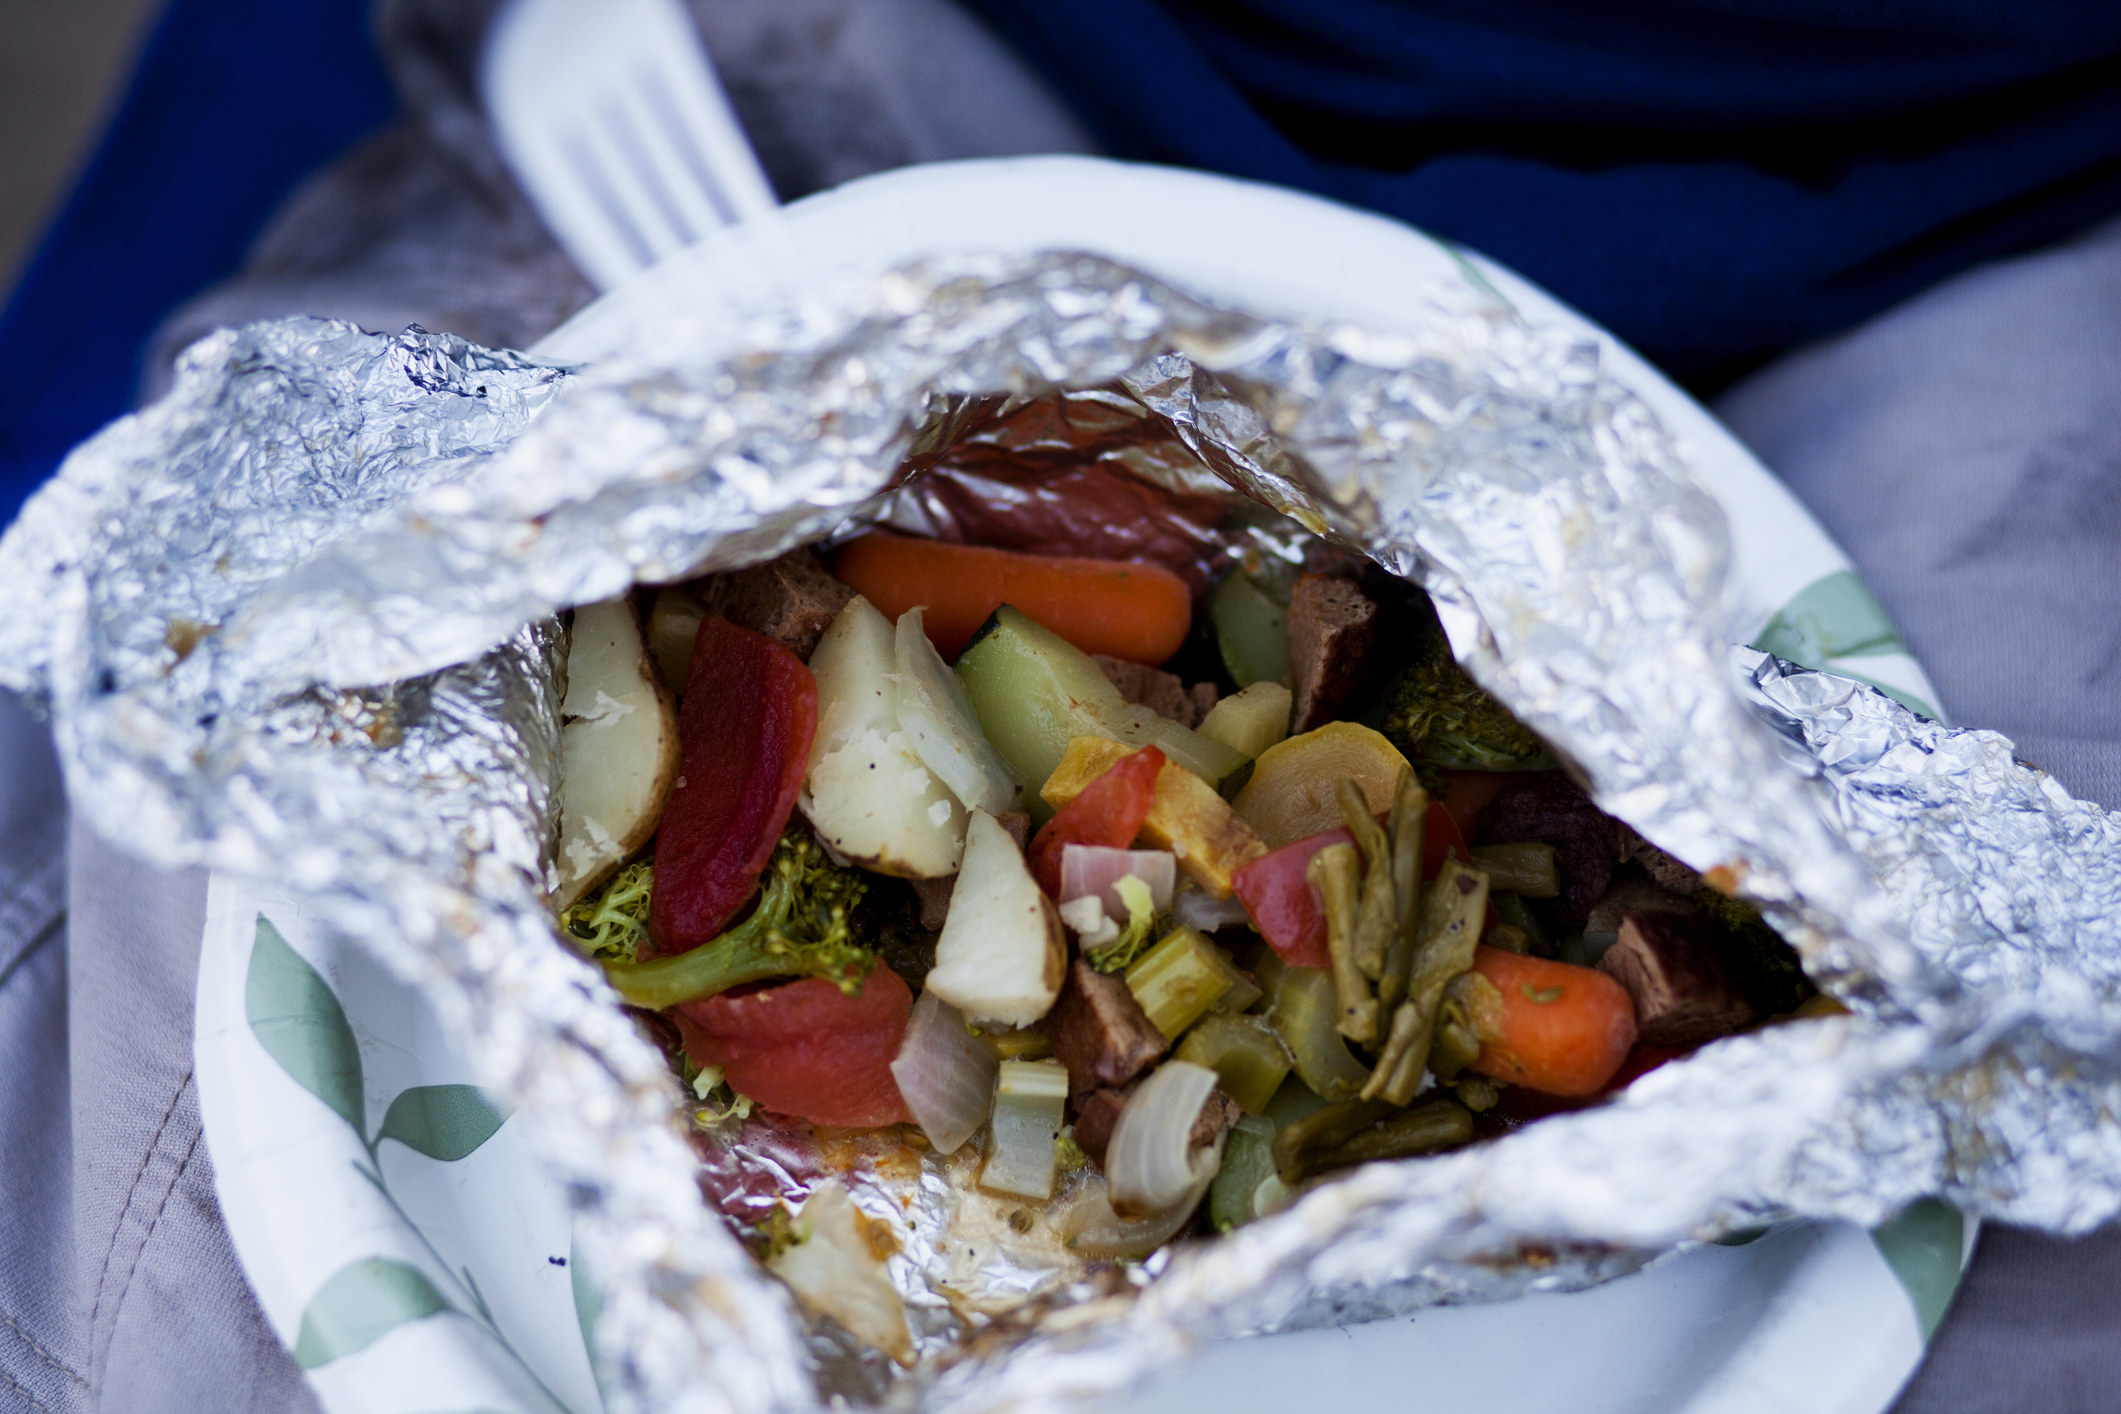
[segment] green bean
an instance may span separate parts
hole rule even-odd
[[[1500,1090],[1498,1083],[1487,1077],[1475,1074],[1463,1076],[1456,1082],[1453,1088],[1458,1100],[1476,1115],[1494,1107],[1499,1102]]]
[[[1530,956],[1554,957],[1555,942],[1546,926],[1523,896],[1491,887],[1489,902],[1499,923],[1521,930],[1528,939]]]
[[[1429,797],[1411,772],[1401,782],[1394,799],[1391,815],[1392,878],[1395,909],[1393,934],[1379,981],[1378,994],[1381,1007],[1390,1012],[1405,995],[1406,979],[1412,963],[1418,907],[1422,892],[1420,876]]]
[[[1554,898],[1560,894],[1560,880],[1554,846],[1528,842],[1471,847],[1470,853],[1473,863],[1490,874],[1495,888],[1534,898]]]
[[[1336,797],[1342,820],[1356,840],[1364,859],[1364,871],[1353,937],[1353,956],[1365,976],[1374,981],[1381,976],[1392,937],[1396,913],[1390,842],[1385,831],[1376,822],[1358,782],[1344,777],[1335,783]]]
[[[1474,1133],[1471,1113],[1453,1099],[1438,1098],[1361,1130],[1329,1148],[1308,1154],[1309,1172],[1370,1161],[1432,1153],[1469,1143]]]
[[[1334,844],[1313,855],[1307,867],[1307,880],[1319,890],[1326,916],[1329,950],[1338,1005],[1337,1029],[1341,1035],[1362,1045],[1376,1042],[1378,1027],[1378,1009],[1368,981],[1354,956],[1354,932],[1358,887],[1358,853],[1353,845]]]
[[[1391,1107],[1364,1100],[1352,1100],[1330,1105],[1282,1127],[1273,1140],[1272,1151],[1277,1173],[1285,1183],[1294,1183],[1316,1169],[1311,1159],[1318,1152],[1333,1148],[1392,1113]]]
[[[1377,1062],[1360,1093],[1362,1100],[1377,1100],[1385,1096],[1406,1057],[1419,1041],[1425,1018],[1419,1005],[1412,1001],[1402,1001],[1394,1010],[1390,1028],[1378,1056]],[[1418,1083],[1420,1071],[1417,1067],[1415,1078]],[[1410,1100],[1412,1093],[1410,1089],[1407,1093]]]

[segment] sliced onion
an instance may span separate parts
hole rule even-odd
[[[945,664],[922,628],[923,608],[915,607],[901,616],[896,627],[895,654],[898,723],[923,763],[967,807],[998,815],[1010,809],[1018,795],[1022,780],[983,735],[968,696],[954,672]]]
[[[1064,923],[1077,933],[1080,947],[1087,949],[1102,947],[1118,938],[1120,931],[1118,924],[1107,914],[1101,901],[1092,895],[1072,899],[1060,906],[1058,912]]]
[[[1064,902],[1092,895],[1102,900],[1107,916],[1123,924],[1130,913],[1116,887],[1118,880],[1131,874],[1149,887],[1157,913],[1171,906],[1176,879],[1176,860],[1170,852],[1154,850],[1131,850],[1091,845],[1069,844],[1063,847],[1060,901]]]
[[[1095,1173],[1089,1175],[1066,1205],[1056,1224],[1066,1246],[1072,1251],[1094,1258],[1132,1259],[1147,1256],[1186,1227],[1211,1183],[1204,1179],[1178,1203],[1153,1216],[1134,1220],[1120,1218],[1112,1209],[1106,1180]]]
[[[1157,1068],[1126,1103],[1108,1144],[1105,1167],[1112,1208],[1121,1218],[1136,1219],[1166,1212],[1215,1175],[1220,1165],[1221,1143],[1195,1152],[1190,1135],[1204,1103],[1218,1084],[1212,1068],[1174,1059]]]
[[[937,1152],[952,1153],[987,1121],[1000,1060],[993,1049],[971,1033],[961,1013],[932,992],[923,992],[913,1007],[899,1053],[890,1068],[908,1107]]]
[[[1218,899],[1198,887],[1178,891],[1170,905],[1174,923],[1208,933],[1230,927],[1251,926],[1250,917],[1241,899],[1234,895],[1226,899]]]

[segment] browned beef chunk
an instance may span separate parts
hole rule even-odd
[[[1640,1040],[1646,1044],[1680,1046],[1697,1044],[1734,1032],[1758,1017],[1730,977],[1718,956],[1711,921],[1697,917],[1661,912],[1624,915],[1617,942],[1602,956],[1597,967],[1620,982],[1634,999]]]
[[[1234,1100],[1218,1088],[1210,1093],[1196,1119],[1189,1138],[1189,1148],[1201,1148],[1213,1143],[1233,1127],[1242,1112]]]
[[[1126,1104],[1136,1087],[1131,1085],[1122,1089],[1102,1089],[1091,1092],[1081,1100],[1072,1133],[1076,1144],[1099,1168],[1103,1168],[1110,1140]]]
[[[1013,839],[1020,851],[1027,849],[1030,835],[1030,818],[1027,813],[1019,811],[1005,811],[995,817],[996,821]]]
[[[1292,589],[1288,619],[1294,683],[1292,735],[1308,731],[1330,720],[1333,710],[1348,699],[1363,685],[1376,637],[1378,606],[1352,580],[1308,574],[1299,577]]]
[[[1072,965],[1058,1001],[1037,1028],[1048,1037],[1055,1055],[1069,1071],[1072,1092],[1079,1094],[1125,1085],[1157,1061],[1169,1043],[1148,1019],[1121,977],[1098,972],[1079,958]]]
[[[910,883],[919,904],[919,920],[923,928],[939,932],[946,923],[957,876],[953,875],[937,878],[913,879]]]
[[[1529,773],[1503,786],[1479,813],[1476,828],[1476,844],[1535,842],[1553,846],[1563,883],[1559,904],[1563,930],[1571,934],[1581,933],[1592,907],[1608,889],[1619,854],[1619,823],[1599,810],[1573,781],[1560,772]]]
[[[1616,878],[1586,916],[1584,937],[1597,948],[1607,946],[1616,940],[1624,916],[1631,913],[1667,912],[1692,915],[1700,911],[1688,898],[1671,893],[1648,878],[1628,871]]]
[[[851,588],[829,574],[813,551],[804,547],[765,564],[700,581],[696,588],[706,614],[721,614],[731,622],[775,639],[807,661],[824,631],[855,594]]]
[[[1101,654],[1092,654],[1093,660],[1127,702],[1144,706],[1189,728],[1196,726],[1218,698],[1214,684],[1204,683],[1189,689],[1178,676],[1160,669]]]
[[[1656,885],[1683,897],[1690,896],[1705,886],[1698,872],[1661,848],[1652,844],[1624,823],[1619,825],[1621,859],[1639,862]]]

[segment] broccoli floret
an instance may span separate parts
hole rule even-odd
[[[658,1010],[719,993],[744,983],[780,977],[818,976],[831,980],[850,996],[856,994],[878,955],[854,941],[848,920],[869,887],[862,871],[834,864],[812,835],[793,828],[778,843],[764,878],[761,899],[747,918],[714,939],[681,955],[643,962],[609,961],[605,974],[627,1003]]]
[[[1387,693],[1383,732],[1417,766],[1431,769],[1526,770],[1553,766],[1553,758],[1539,738],[1469,677],[1453,658],[1443,633],[1431,632],[1415,659],[1399,673]]]
[[[598,891],[563,911],[560,924],[567,935],[592,957],[635,961],[645,936],[653,876],[653,864],[644,860],[624,867]]]
[[[1154,939],[1156,919],[1153,896],[1148,886],[1135,876],[1126,874],[1117,881],[1115,887],[1129,912],[1129,920],[1114,936],[1096,944],[1085,938],[1084,954],[1095,970],[1102,972],[1122,971],[1138,959]]]

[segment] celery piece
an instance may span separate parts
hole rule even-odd
[[[1296,967],[1283,968],[1266,1018],[1291,1054],[1294,1071],[1310,1089],[1331,1102],[1354,1098],[1370,1075],[1349,1051],[1337,1028],[1339,1003],[1331,974],[1321,969]]]
[[[1042,1033],[1034,1030],[987,1027],[982,1029],[982,1037],[1003,1061],[1025,1061],[1044,1059],[1052,1054],[1050,1040]]]
[[[1292,707],[1291,689],[1275,681],[1257,681],[1217,703],[1199,725],[1200,733],[1253,758],[1287,737]]]
[[[1126,983],[1145,1014],[1166,1038],[1175,1040],[1209,1010],[1242,979],[1231,960],[1196,930],[1179,926],[1126,970]]]
[[[1279,601],[1256,579],[1240,571],[1229,574],[1212,594],[1210,610],[1222,658],[1231,675],[1241,688],[1261,681],[1280,683],[1290,678],[1293,663],[1287,621],[1288,610],[1285,593]]]
[[[1048,779],[1075,737],[1101,737],[1135,747],[1155,745],[1170,759],[1220,788],[1235,784],[1251,758],[1143,707],[1127,703],[1090,656],[1011,606],[1003,605],[991,617],[957,659],[956,671],[989,743],[1033,786]],[[1027,792],[1032,810],[1042,818],[1051,813],[1047,803]]]
[[[1230,1015],[1212,1015],[1204,1018],[1189,1032],[1177,1052],[1177,1058],[1208,1067],[1218,1074],[1218,1086],[1249,1116],[1263,1113],[1291,1069],[1291,1058],[1275,1032],[1261,1017]]]
[[[1526,843],[1475,846],[1470,849],[1471,862],[1489,875],[1492,889],[1509,891],[1530,898],[1554,898],[1560,894],[1560,882],[1554,846],[1547,844]]]
[[[1266,1119],[1249,1115],[1239,1120],[1226,1139],[1221,1165],[1208,1193],[1208,1218],[1218,1231],[1227,1232],[1258,1217],[1254,1201],[1260,1184],[1276,1174],[1272,1154],[1273,1124]]]
[[[1067,1069],[1053,1060],[1013,1060],[1000,1063],[985,1160],[978,1178],[978,1185],[986,1191],[1027,1198],[1046,1199],[1052,1195],[1057,1159],[1057,1144],[1063,1123],[1068,1087]]]

